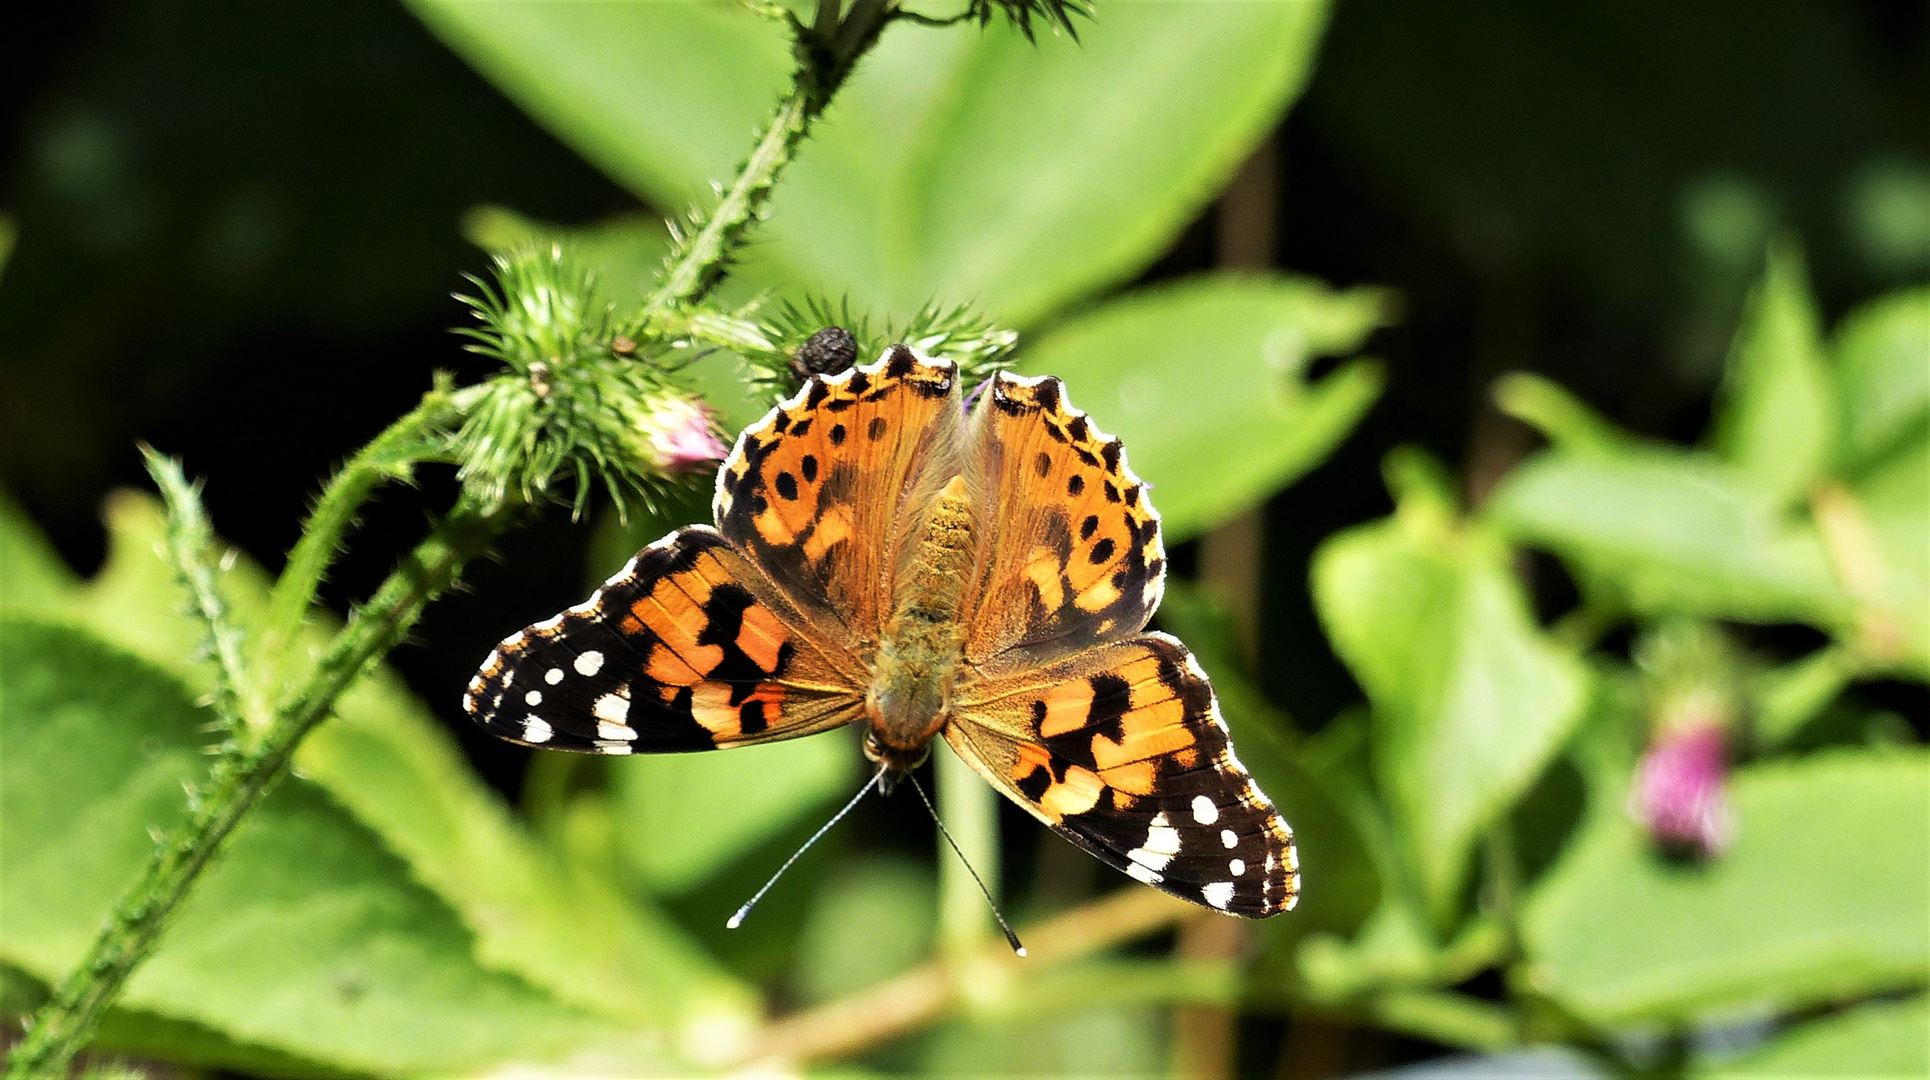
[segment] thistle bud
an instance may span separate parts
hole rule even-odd
[[[640,426],[647,457],[656,468],[666,475],[677,475],[711,468],[728,454],[728,448],[717,435],[711,414],[701,401],[669,391],[652,403]]]
[[[1637,646],[1637,661],[1644,670],[1651,733],[1649,744],[1637,768],[1629,802],[1630,813],[1664,851],[1710,858],[1721,854],[1734,839],[1737,825],[1725,791],[1733,734],[1742,710],[1737,691],[1741,662],[1727,638],[1711,625],[1684,622],[1660,627]]]

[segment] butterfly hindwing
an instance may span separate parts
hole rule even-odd
[[[876,640],[889,612],[891,581],[912,515],[908,513],[931,453],[953,446],[960,412],[955,364],[919,358],[907,347],[895,346],[875,363],[817,377],[743,433],[720,470],[714,509],[719,530],[780,590],[845,641]]]
[[[1064,836],[1135,879],[1196,903],[1247,917],[1265,917],[1293,907],[1299,889],[1298,864],[1290,829],[1235,757],[1209,683],[1185,647],[1165,634],[1149,634],[1086,651],[1072,659],[1020,676],[963,687],[946,738],[956,751],[1005,793]]]
[[[972,418],[967,458],[986,501],[982,520],[998,523],[985,538],[977,594],[968,597],[967,659],[988,669],[1015,671],[1048,663],[1094,645],[1123,640],[1142,630],[1158,603],[1163,586],[1164,558],[1158,519],[1142,484],[1127,467],[1120,441],[1104,434],[1068,402],[1061,381],[1050,377],[1027,378],[1001,372],[987,385]]]
[[[680,529],[645,549],[584,603],[508,637],[493,652],[470,683],[464,708],[488,730],[511,741],[553,749],[610,754],[693,751],[796,737],[838,726],[859,716],[863,698],[850,677],[800,630],[800,617],[756,581],[755,574],[713,528]]]

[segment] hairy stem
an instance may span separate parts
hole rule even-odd
[[[959,849],[957,856],[943,850],[944,841],[940,839],[939,868],[939,936],[943,955],[956,961],[979,950],[992,936],[992,916],[971,872],[975,869],[994,899],[999,895],[1000,845],[997,802],[999,795],[956,755],[946,750],[933,754],[938,809]]]
[[[224,731],[232,738],[244,729],[243,703],[248,699],[251,680],[244,666],[241,632],[229,621],[229,612],[217,586],[217,561],[209,556],[214,538],[199,496],[199,486],[188,482],[178,463],[143,445],[141,449],[149,472],[162,494],[168,509],[167,550],[178,580],[188,597],[189,613],[203,625],[209,635],[209,648],[218,670],[211,704]]]
[[[841,19],[837,0],[820,0],[815,22],[809,28],[790,18],[798,63],[791,92],[781,103],[736,177],[693,235],[677,246],[661,282],[646,304],[646,318],[669,312],[703,298],[723,276],[727,260],[751,224],[761,218],[777,180],[814,123],[862,55],[871,48],[894,14],[895,0],[855,0]]]
[[[219,761],[206,788],[191,801],[189,818],[166,835],[140,878],[120,899],[106,926],[83,959],[31,1021],[25,1037],[7,1063],[6,1080],[62,1076],[134,969],[148,954],[193,883],[234,828],[280,778],[304,735],[329,715],[336,701],[370,665],[398,644],[429,602],[453,583],[464,561],[482,550],[502,526],[504,514],[485,515],[459,504],[391,575],[337,637],[304,685],[280,708],[259,739]]]
[[[422,455],[426,438],[440,427],[456,420],[459,411],[447,386],[438,385],[413,409],[355,454],[328,482],[270,595],[258,656],[266,667],[259,692],[272,696],[279,695],[289,675],[292,654],[317,591],[361,507],[382,483],[393,480],[407,481]]]

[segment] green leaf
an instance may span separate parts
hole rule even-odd
[[[737,748],[721,753],[636,756],[610,762],[610,786],[622,824],[615,836],[623,863],[646,889],[662,895],[687,892],[761,843],[786,831],[798,816],[855,792],[862,757],[848,731],[772,744]]]
[[[476,937],[476,957],[484,966],[525,978],[579,1007],[618,1018],[706,1032],[749,1024],[754,998],[659,913],[624,900],[608,887],[556,863],[469,769],[453,739],[388,667],[381,665],[343,694],[333,719],[317,728],[297,751],[293,767],[325,789],[407,863],[414,876],[453,906]],[[190,659],[202,631],[179,612],[181,600],[169,567],[156,551],[165,530],[161,510],[152,498],[124,490],[108,501],[109,556],[100,576],[56,606],[61,616],[179,676],[198,694],[212,686],[212,666]],[[265,604],[267,578],[249,559],[237,558],[221,586],[244,626]],[[335,620],[318,614],[299,648],[318,654]]]
[[[670,246],[668,231],[660,217],[641,213],[624,213],[587,226],[567,227],[536,221],[502,206],[481,206],[468,211],[463,220],[463,233],[470,242],[492,253],[507,254],[533,246],[564,245],[577,263],[593,273],[596,300],[619,305],[619,310],[628,310],[641,302],[653,286]]]
[[[1373,704],[1372,757],[1376,780],[1395,815],[1436,924],[1445,924],[1457,904],[1470,850],[1483,832],[1530,786],[1580,717],[1587,684],[1586,669],[1544,637],[1511,570],[1509,549],[1481,526],[1453,522],[1431,500],[1409,499],[1392,519],[1338,533],[1316,553],[1312,571],[1313,598],[1330,638]]]
[[[1903,437],[1930,419],[1930,285],[1893,293],[1859,307],[1840,323],[1833,347],[1837,365],[1842,435],[1839,458],[1842,467],[1851,474],[1879,458]]]
[[[743,268],[754,281],[849,296],[860,308],[905,318],[929,300],[969,303],[1011,325],[1031,324],[1068,301],[1129,278],[1158,255],[1213,197],[1304,84],[1327,13],[1326,3],[1287,4],[1111,4],[1081,30],[1080,41],[1042,37],[1036,45],[1000,21],[980,32],[894,25],[856,71],[787,175]],[[442,39],[589,160],[662,208],[710,200],[709,183],[726,177],[786,89],[792,61],[782,29],[743,10],[695,4],[484,4],[415,0],[411,6]]]
[[[1557,450],[1537,455],[1506,477],[1492,495],[1487,518],[1518,540],[1555,551],[1589,577],[1615,582],[1635,611],[1648,614],[1686,613],[1754,622],[1802,621],[1829,628],[1847,625],[1851,601],[1838,584],[1816,530],[1810,523],[1786,518],[1777,502],[1736,468],[1705,455],[1647,446],[1616,455],[1586,455]]]
[[[859,991],[903,972],[930,955],[934,940],[937,891],[930,863],[898,857],[873,857],[845,863],[819,887],[796,945],[793,983],[801,1000],[815,1004]]]
[[[79,586],[79,581],[29,520],[0,488],[0,611],[46,611],[56,606]]]
[[[1598,799],[1585,832],[1527,900],[1521,928],[1535,986],[1589,1021],[1610,1026],[1646,1020],[1681,1020],[1767,1008],[1786,1010],[1924,983],[1930,948],[1930,756],[1917,749],[1905,752],[1838,752],[1748,766],[1734,773],[1729,791],[1740,830],[1732,849],[1706,865],[1673,863],[1656,854],[1613,791]]]
[[[1930,1006],[1922,996],[1905,1001],[1874,1003],[1802,1023],[1778,1035],[1773,1041],[1737,1060],[1714,1061],[1694,1067],[1689,1075],[1696,1078],[1733,1078],[1739,1080],[1784,1080],[1791,1077],[1832,1076],[1919,1078],[1930,1074]]]
[[[134,974],[122,1000],[132,1009],[199,1025],[240,1042],[351,1070],[413,1076],[557,1058],[599,1045],[614,1051],[633,1038],[517,978],[485,970],[472,958],[473,936],[453,910],[414,880],[411,869],[317,785],[293,777],[281,783],[244,823],[176,915],[155,955]],[[8,869],[0,881],[0,905],[7,912],[3,959],[49,983],[65,975],[150,852],[149,827],[165,828],[183,815],[181,785],[206,771],[198,728],[206,719],[177,677],[106,645],[84,630],[9,618],[0,622],[10,673],[0,688],[0,831]],[[634,1044],[623,1052],[636,1068],[649,1061]]]
[[[1054,374],[1065,380],[1071,399],[1101,427],[1121,438],[1134,471],[1154,486],[1167,542],[1185,540],[1252,507],[1323,459],[1352,428],[1378,395],[1384,378],[1378,364],[1355,360],[1316,382],[1306,380],[1307,367],[1318,357],[1349,354],[1390,317],[1387,294],[1371,288],[1337,292],[1308,279],[1224,275],[1135,292],[1067,322],[1029,345],[1021,365],[1028,372]]]
[[[1896,640],[1876,643],[1899,654],[1921,679],[1930,681],[1930,430],[1898,446],[1894,452],[1868,468],[1849,488],[1862,523],[1850,527],[1850,536],[1867,535],[1867,544],[1845,537],[1845,551],[1838,557],[1868,566],[1853,572],[1868,577],[1866,591],[1858,597],[1892,629],[1877,631]]]
[[[1828,467],[1835,446],[1837,414],[1834,382],[1825,359],[1819,321],[1798,254],[1778,245],[1772,248],[1766,271],[1749,298],[1730,355],[1713,433],[1713,446],[1779,507],[1798,501]]]

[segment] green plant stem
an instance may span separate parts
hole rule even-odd
[[[791,92],[781,103],[736,177],[693,236],[679,244],[659,286],[648,299],[643,317],[650,320],[703,298],[722,277],[728,255],[739,246],[746,228],[761,218],[775,184],[819,114],[835,94],[859,58],[870,49],[895,13],[895,0],[855,0],[847,14],[840,18],[838,0],[820,0],[814,24],[807,28],[790,17],[798,63]]]
[[[933,754],[937,807],[959,849],[958,856],[942,850],[939,856],[939,938],[943,955],[954,962],[980,949],[991,936],[993,923],[987,903],[970,871],[975,868],[994,898],[999,895],[1000,841],[998,830],[998,794],[972,771],[971,767],[946,749]]]
[[[213,535],[196,485],[187,480],[178,463],[143,445],[141,449],[147,466],[168,507],[167,549],[179,583],[188,595],[190,614],[203,624],[209,636],[209,649],[218,669],[211,703],[223,730],[232,738],[245,728],[243,709],[252,682],[244,665],[242,634],[228,619],[228,608],[217,587],[217,561],[211,557]]]
[[[191,795],[189,817],[163,839],[139,880],[124,895],[84,958],[31,1020],[26,1035],[8,1061],[5,1080],[61,1077],[138,964],[148,955],[190,887],[235,827],[284,773],[297,746],[365,670],[399,643],[430,601],[453,583],[464,561],[482,550],[504,524],[505,511],[483,515],[460,503],[389,577],[337,637],[304,685],[278,711],[259,739],[218,761],[207,789]]]
[[[428,438],[440,428],[458,419],[459,408],[449,388],[439,384],[412,410],[363,447],[331,478],[311,513],[301,536],[270,593],[258,657],[266,668],[259,693],[278,698],[288,676],[296,644],[320,586],[360,508],[383,482],[410,480],[414,466],[422,459]]]

